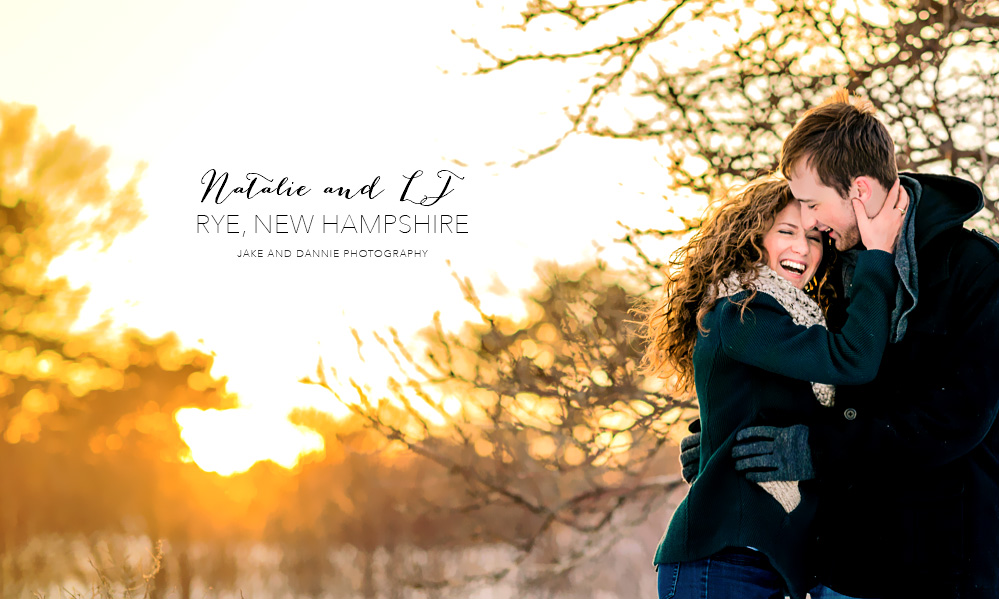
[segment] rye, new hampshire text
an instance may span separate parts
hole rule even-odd
[[[345,215],[299,215],[282,214],[278,215],[254,215],[250,231],[259,234],[272,234],[329,233],[346,234],[361,233],[468,234],[467,214],[437,214],[417,215],[413,214]],[[199,214],[197,221],[197,233],[208,233],[245,235],[246,231],[241,225],[242,221],[239,214],[216,215]]]

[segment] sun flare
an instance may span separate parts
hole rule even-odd
[[[256,408],[241,408],[225,410],[185,408],[177,412],[176,419],[181,429],[181,437],[191,450],[190,460],[204,470],[226,476],[245,471],[258,461],[269,460],[289,469],[294,467],[302,455],[324,451],[323,439],[319,434],[306,428],[297,426],[288,421],[286,417],[271,410]]]

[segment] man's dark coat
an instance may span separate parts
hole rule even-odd
[[[917,302],[902,340],[887,347],[876,380],[862,386],[838,386],[835,409],[825,411],[810,428],[813,458],[821,486],[817,540],[820,580],[838,592],[853,596],[999,598],[999,427],[995,426],[999,402],[999,244],[962,226],[984,206],[981,190],[971,183],[954,177],[904,173],[901,180],[911,197],[918,194],[915,218]],[[835,328],[843,302],[830,314],[830,326]]]

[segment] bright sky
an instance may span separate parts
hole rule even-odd
[[[51,274],[93,288],[80,327],[91,326],[104,315],[156,335],[175,329],[186,344],[217,354],[213,375],[228,377],[244,408],[227,412],[184,411],[177,417],[196,460],[203,468],[229,474],[268,458],[290,466],[301,450],[318,447],[318,436],[292,426],[284,417],[292,407],[312,405],[335,413],[342,410],[327,391],[295,382],[314,373],[317,359],[375,388],[396,370],[368,333],[397,327],[404,336],[430,323],[436,309],[449,329],[475,316],[452,278],[448,260],[459,275],[471,277],[492,312],[517,314],[521,302],[484,293],[497,275],[511,289],[534,285],[537,258],[572,263],[594,256],[593,240],[611,249],[606,258],[629,254],[610,240],[622,232],[615,220],[642,227],[675,227],[661,196],[665,189],[656,145],[573,138],[556,152],[517,170],[504,166],[555,138],[566,124],[561,111],[578,76],[566,70],[529,67],[478,78],[459,74],[473,67],[479,55],[449,32],[485,35],[513,13],[476,8],[470,0],[270,3],[182,1],[154,4],[104,0],[84,3],[68,1],[4,2],[0,19],[0,100],[37,105],[41,123],[52,133],[70,126],[99,145],[112,147],[113,185],[125,181],[138,161],[149,162],[140,189],[148,217],[134,232],[118,239],[106,254],[72,254],[54,262]],[[251,225],[253,214],[429,214],[466,214],[468,235],[281,235],[246,237],[196,233],[197,214],[240,214],[240,225]],[[231,198],[219,207],[201,203],[201,176],[210,168],[229,172],[232,186],[250,171],[312,187],[307,198]],[[427,258],[310,259],[237,259],[244,248],[427,249]],[[465,177],[430,211],[398,202],[404,176],[423,169],[419,195],[439,191],[427,182],[443,167]],[[379,175],[385,193],[375,200],[343,200],[321,195],[324,185],[359,187]],[[360,364],[348,323],[362,332],[368,363]]]

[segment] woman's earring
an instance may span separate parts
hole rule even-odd
[[[818,286],[818,281],[817,276],[813,276],[806,284],[803,289],[806,293],[812,293],[816,291]]]

